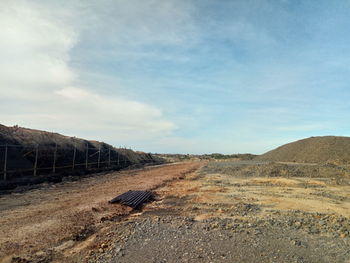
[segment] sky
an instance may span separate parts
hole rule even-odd
[[[148,152],[169,153],[262,153],[289,142],[306,137],[328,135],[350,136],[350,0],[331,1],[321,0],[130,0],[27,0],[0,0],[0,123],[9,126],[15,125],[61,133],[66,135],[103,141],[110,144]]]

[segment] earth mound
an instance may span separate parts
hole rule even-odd
[[[18,126],[8,127],[0,124],[0,189],[11,189],[17,186],[37,184],[47,181],[58,182],[62,181],[64,176],[77,176],[107,170],[118,170],[126,168],[139,168],[145,165],[158,164],[164,163],[163,159],[150,153],[136,152],[130,149],[120,148],[116,148],[111,145],[101,142],[66,136],[56,133],[19,127]]]
[[[328,136],[323,136],[321,137],[312,137],[304,139],[294,142],[283,145],[277,148],[255,158],[255,160],[272,161],[288,162],[309,163],[322,163],[345,164],[350,164],[350,137]]]
[[[84,160],[85,156],[86,147],[88,147],[90,152],[94,152],[101,151],[100,160],[109,158],[103,155],[111,155],[112,159],[119,155],[123,158],[127,160],[128,165],[151,163],[161,163],[164,161],[155,155],[138,151],[134,151],[130,149],[120,148],[116,148],[106,143],[92,140],[87,140],[79,138],[66,136],[57,133],[20,127],[16,126],[8,127],[0,124],[0,145],[2,148],[6,145],[28,147],[33,147],[38,144],[42,150],[53,151],[55,147],[62,148],[62,155],[65,155],[65,158],[71,160],[71,158],[66,155],[72,154],[71,149],[76,148],[76,158],[80,158]],[[12,158],[14,161],[19,162],[19,158]],[[7,157],[11,160],[12,154]],[[96,153],[94,157],[97,157]]]

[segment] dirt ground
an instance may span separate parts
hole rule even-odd
[[[331,170],[313,166],[311,176],[309,168],[304,170],[305,163],[296,170],[297,163],[291,166],[250,161],[236,162],[191,162],[151,168],[144,170],[107,174],[85,179],[81,181],[49,186],[23,194],[4,196],[0,198],[0,244],[3,262],[178,262],[340,262],[350,262],[350,179],[345,172],[339,174],[339,166]],[[156,200],[144,206],[142,210],[134,210],[118,205],[110,205],[106,202],[113,197],[130,189],[152,189],[156,194]]]
[[[88,245],[93,245],[93,240],[82,245],[80,241],[90,238],[104,226],[103,222],[121,218],[131,213],[131,209],[117,204],[109,205],[107,201],[128,190],[148,190],[156,188],[171,180],[175,179],[193,171],[199,167],[200,163],[181,163],[147,168],[134,171],[114,172],[98,175],[78,181],[58,184],[45,185],[38,189],[22,193],[0,196],[0,254],[1,262],[26,262],[43,260],[48,261],[57,260],[62,262],[65,256],[70,257],[78,254],[76,260],[80,262],[79,253]],[[67,252],[69,247],[71,251]]]
[[[340,181],[331,177],[325,178],[323,173],[321,178],[311,177],[295,177],[273,176],[256,176],[256,172],[244,176],[241,170],[260,171],[264,163],[243,161],[245,162],[220,162],[210,163],[199,171],[188,175],[184,180],[176,180],[155,190],[161,199],[146,206],[142,212],[124,222],[120,222],[117,227],[109,230],[111,237],[103,242],[109,246],[90,254],[88,262],[242,262],[350,262],[350,212],[350,202],[349,178],[344,178]],[[230,173],[222,172],[230,166]]]

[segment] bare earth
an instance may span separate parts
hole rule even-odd
[[[338,175],[339,167],[334,168],[334,174],[330,176],[333,168],[316,167],[295,169],[296,164],[291,165],[239,162],[190,162],[119,173],[112,173],[85,179],[81,181],[48,186],[40,189],[22,194],[14,194],[0,197],[0,252],[4,262],[189,262],[350,262],[350,178],[345,172]],[[153,189],[157,195],[156,201],[144,206],[141,211],[134,211],[121,205],[107,204],[108,200],[130,189]],[[315,168],[320,174],[320,178],[315,171],[308,176]]]
[[[44,255],[49,261],[57,257],[61,261],[64,256],[71,257],[70,253],[61,253],[68,248],[77,248],[72,254],[80,253],[79,241],[89,237],[103,227],[103,222],[110,219],[124,216],[130,213],[131,209],[118,205],[108,205],[108,200],[130,189],[137,190],[153,189],[173,179],[195,170],[199,167],[199,163],[182,163],[150,168],[135,171],[115,172],[84,179],[80,181],[49,185],[40,189],[18,194],[0,196],[0,257],[4,262],[13,260],[13,255],[33,261],[38,260]]]

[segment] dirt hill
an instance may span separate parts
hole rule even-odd
[[[326,136],[321,137],[312,137],[287,144],[283,145],[256,158],[256,160],[279,161],[291,162],[310,163],[326,163],[326,162],[338,164],[346,164],[350,163],[350,137]]]
[[[50,132],[19,127],[17,126],[9,127],[0,124],[0,183],[2,179],[7,181],[6,185],[19,178],[26,184],[28,180],[41,182],[48,175],[56,174],[55,180],[59,180],[65,175],[79,174],[89,172],[95,172],[107,169],[112,169],[116,170],[128,167],[139,167],[145,164],[157,164],[165,161],[160,158],[152,154],[141,152],[136,152],[130,149],[117,148],[103,142],[91,141]]]

